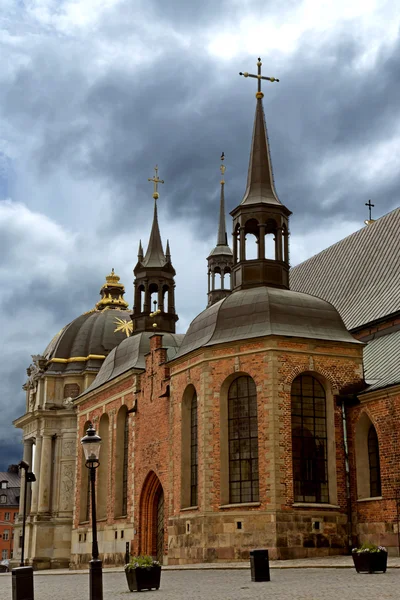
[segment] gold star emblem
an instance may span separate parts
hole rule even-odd
[[[133,331],[133,322],[130,320],[124,320],[117,317],[115,321],[114,322],[117,326],[115,330],[114,331],[115,333],[121,331],[125,333],[128,338]]]

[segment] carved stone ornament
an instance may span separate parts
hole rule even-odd
[[[29,396],[28,400],[30,409],[34,409],[35,396],[37,389],[39,379],[44,372],[46,368],[47,359],[41,355],[32,355],[33,362],[27,369],[28,380],[23,386],[24,391],[29,391]]]
[[[63,404],[66,409],[72,409],[74,405],[73,399],[70,397],[63,399]]]

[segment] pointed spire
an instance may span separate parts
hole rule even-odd
[[[165,254],[167,262],[171,262],[171,255],[170,251],[169,240],[167,240],[166,250],[166,254]]]
[[[259,57],[257,64],[258,70],[258,74],[254,75],[247,73],[239,73],[245,77],[255,77],[258,81],[258,90],[256,94],[256,106],[248,172],[247,187],[241,204],[249,204],[260,203],[280,205],[281,203],[275,189],[268,137],[262,100],[264,95],[261,91],[261,79],[273,82],[279,80],[272,77],[261,77],[261,70],[262,63]]]
[[[166,258],[164,254],[161,238],[158,222],[157,201],[155,198],[154,203],[154,211],[153,222],[149,242],[144,260],[142,261],[144,266],[151,267],[164,266],[166,262]]]
[[[140,261],[143,261],[143,249],[141,239],[139,242],[138,256],[138,260]]]
[[[221,182],[220,203],[219,226],[218,231],[217,242],[217,246],[228,246],[226,229],[225,210],[224,185],[225,185],[224,176],[226,168],[222,163],[220,168],[222,176]],[[223,152],[221,156],[221,161],[223,161],[225,157]]]

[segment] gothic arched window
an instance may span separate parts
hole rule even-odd
[[[293,381],[291,395],[292,445],[294,497],[294,502],[329,503],[328,477],[326,398],[325,389],[316,378],[310,375],[300,375]]]
[[[197,402],[197,395],[195,391],[191,399],[190,418],[191,416],[190,425],[190,429],[191,433],[190,438],[190,490],[191,497],[190,504],[192,506],[197,506],[198,500],[198,425]]]
[[[129,434],[129,416],[127,406],[123,405],[118,411],[115,444],[116,451],[115,462],[115,486],[114,509],[115,518],[127,515],[128,505],[127,507],[128,490]]]
[[[228,430],[229,452],[229,503],[238,503],[259,501],[258,440],[257,402],[256,387],[252,378],[248,376],[241,376],[231,383],[228,394]]]
[[[368,432],[368,449],[369,465],[370,487],[370,497],[376,497],[381,496],[381,481],[380,470],[379,447],[377,434],[375,428],[372,423]]]

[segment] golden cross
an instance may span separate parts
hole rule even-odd
[[[148,181],[154,183],[154,190],[153,197],[156,201],[159,197],[158,188],[158,183],[160,183],[164,184],[164,180],[159,179],[158,176],[158,165],[156,165],[155,168],[155,176],[152,178],[148,178]]]
[[[220,167],[220,169],[222,176],[221,184],[224,184],[224,176],[226,169],[225,165],[222,163]],[[221,161],[224,161],[225,155],[224,157],[224,152],[222,152],[221,157]]]
[[[271,82],[279,82],[279,79],[277,79],[273,77],[265,77],[261,75],[261,68],[262,64],[260,56],[257,63],[258,71],[257,75],[253,74],[249,74],[248,72],[240,72],[239,75],[241,75],[245,77],[250,77],[258,79],[258,87],[256,95],[257,100],[258,99],[262,99],[264,95],[261,91],[261,80],[267,80]]]

